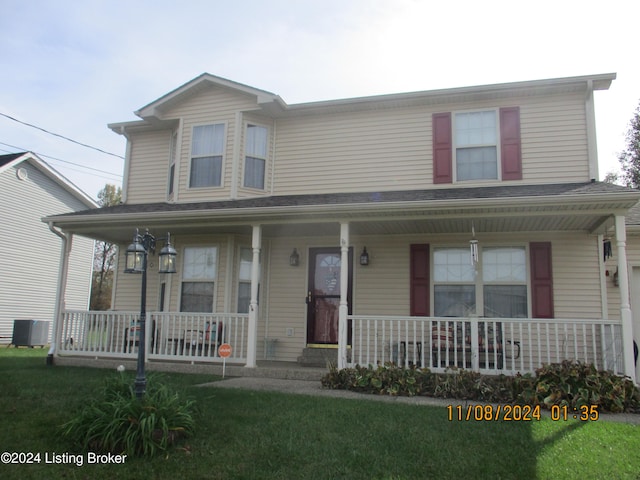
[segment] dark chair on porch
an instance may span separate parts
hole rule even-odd
[[[193,329],[185,331],[184,340],[184,350],[187,355],[215,355],[222,342],[222,338],[223,322],[205,322],[205,330]]]
[[[442,322],[438,325],[434,325],[432,329],[432,354],[434,367],[456,366],[460,368],[472,368],[472,354],[471,323],[459,321],[452,322]],[[478,322],[478,344],[476,349],[479,359],[479,367],[485,369],[502,369],[504,365],[504,356],[505,352],[502,331],[502,322],[483,322]],[[516,349],[515,359],[520,356],[520,342],[507,341],[508,344],[513,344]]]
[[[140,322],[132,321],[129,327],[125,328],[124,337],[123,353],[132,353],[135,347],[139,346],[140,332]],[[152,352],[155,348],[156,328],[156,323],[154,318],[150,321],[151,329],[146,329],[146,335],[151,334],[150,341],[150,346]]]

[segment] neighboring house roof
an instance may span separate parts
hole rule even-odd
[[[56,170],[48,164],[33,152],[20,152],[4,155],[0,155],[0,174],[9,169],[19,165],[24,162],[28,162],[52,180],[79,200],[89,208],[98,208],[97,203],[87,194]]]
[[[451,231],[465,231],[467,220],[487,218],[484,231],[501,231],[529,229],[582,229],[595,232],[609,226],[613,212],[624,213],[640,199],[640,191],[601,182],[594,181],[568,184],[514,185],[467,188],[446,188],[400,191],[275,196],[193,203],[170,203],[126,204],[53,216],[46,219],[65,229],[94,237],[108,236],[111,241],[129,237],[132,228],[137,226],[155,228],[171,224],[172,233],[191,231],[195,228],[208,229],[229,227],[231,231],[243,232],[242,228],[254,223],[265,224],[307,224],[346,221],[358,223],[361,231],[371,232],[385,222],[407,222],[402,229],[434,232],[445,225]],[[525,225],[523,218],[539,219],[539,223]]]

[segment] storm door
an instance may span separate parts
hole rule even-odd
[[[338,345],[338,320],[341,285],[340,281],[341,261],[341,252],[339,247],[330,247],[328,248],[311,248],[309,254],[308,290],[307,299],[307,343],[313,345]],[[352,311],[352,263],[353,253],[350,247],[349,252],[349,264],[347,297],[349,315]]]

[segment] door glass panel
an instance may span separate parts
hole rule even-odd
[[[315,290],[315,295],[330,295],[328,296],[340,295],[340,256],[336,254],[317,254],[316,259],[315,280],[314,284]]]

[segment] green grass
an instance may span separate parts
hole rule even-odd
[[[127,458],[125,465],[86,465],[87,452],[74,451],[59,435],[59,426],[71,417],[113,371],[71,367],[47,367],[45,363],[46,349],[8,349],[0,347],[0,451],[40,453],[43,461],[36,465],[0,465],[0,479],[115,479],[173,479],[177,478],[248,479],[487,479],[598,479],[603,478],[640,479],[640,426],[601,421],[589,423],[552,421],[548,418],[532,422],[449,422],[445,408],[401,404],[196,387],[215,378],[204,375],[164,374],[164,380],[187,397],[197,401],[197,434],[166,455],[152,459]],[[44,456],[55,453],[81,454],[85,462],[84,466],[44,464]]]

